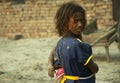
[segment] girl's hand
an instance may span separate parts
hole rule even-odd
[[[49,66],[48,69],[48,74],[50,77],[54,77],[55,69],[53,66]]]

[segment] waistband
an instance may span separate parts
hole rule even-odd
[[[64,76],[62,80],[61,79],[61,83],[62,83],[66,82],[64,81],[68,79],[71,80],[83,80],[88,79],[94,76],[93,75],[92,73],[90,76],[85,77],[73,76]]]

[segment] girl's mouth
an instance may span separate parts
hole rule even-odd
[[[83,31],[82,30],[80,27],[76,27],[76,31],[79,32]]]

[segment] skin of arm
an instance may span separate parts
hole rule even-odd
[[[99,70],[99,68],[97,64],[91,59],[87,65],[86,66],[90,69],[93,74],[97,73]]]
[[[50,77],[54,77],[55,69],[53,66],[53,62],[54,56],[53,56],[55,48],[56,47],[54,47],[51,52],[48,58],[48,74]]]

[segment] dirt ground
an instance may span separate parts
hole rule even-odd
[[[54,78],[52,78],[48,77],[47,72],[47,62],[49,54],[52,48],[55,44],[59,38],[57,37],[53,37],[51,38],[30,39],[26,39],[14,40],[9,40],[1,38],[0,41],[0,83],[54,83]],[[106,61],[106,55],[104,47],[93,47],[93,54],[95,62],[99,65],[99,71],[96,75],[96,83],[120,83],[120,53],[117,47],[117,45],[115,42],[110,45],[110,51],[111,61],[109,62]]]

